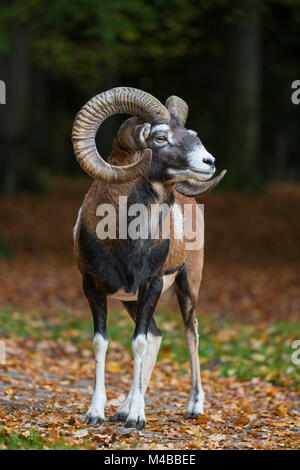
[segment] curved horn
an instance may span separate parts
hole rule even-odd
[[[180,182],[175,184],[175,189],[180,193],[186,196],[193,197],[200,196],[204,196],[217,186],[218,184],[223,178],[227,172],[227,170],[223,170],[219,175],[214,178],[210,180],[205,182],[187,181]]]
[[[166,101],[165,105],[169,111],[174,113],[179,117],[183,124],[184,125],[185,125],[187,118],[189,110],[189,108],[186,102],[180,98],[176,96],[170,96]]]
[[[97,132],[100,126],[105,119],[115,114],[124,113],[139,117],[152,124],[165,123],[169,122],[169,112],[158,100],[149,94],[138,89],[126,87],[117,87],[97,95],[91,99],[85,104],[77,115],[74,122],[72,132],[72,139],[75,155],[81,167],[92,177],[108,183],[123,183],[131,181],[145,173],[150,165],[152,154],[150,149],[146,149],[139,160],[129,165],[121,166],[110,165],[102,159],[96,147],[95,138]]]

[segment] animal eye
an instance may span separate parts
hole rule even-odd
[[[161,143],[166,141],[167,140],[165,136],[156,136],[155,139],[156,142]]]

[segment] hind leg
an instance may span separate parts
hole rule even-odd
[[[132,339],[132,347],[134,358],[134,365],[132,391],[132,395],[129,412],[126,422],[126,427],[134,427],[142,430],[146,423],[144,408],[145,407],[144,398],[145,383],[144,376],[145,363],[147,346],[147,337],[149,326],[155,310],[157,302],[161,293],[163,285],[162,279],[158,276],[156,276],[147,280],[140,286],[138,296],[136,323],[134,333]]]
[[[190,399],[186,415],[186,418],[197,418],[199,414],[203,414],[204,410],[204,393],[202,388],[199,357],[198,350],[198,322],[196,316],[197,295],[200,284],[201,278],[196,278],[193,283],[190,284],[187,267],[185,266],[176,278],[176,292],[183,319],[185,328],[185,334],[189,355],[191,370],[191,390]],[[193,285],[193,289],[189,286]]]
[[[156,360],[161,342],[162,334],[153,317],[152,316],[149,326],[147,336],[147,345],[145,361],[144,365],[143,384],[144,393],[148,386]],[[137,302],[122,302],[133,320],[136,322],[136,316]]]
[[[143,372],[143,377],[142,386],[143,394],[146,392],[156,360],[161,342],[162,336],[161,332],[155,321],[152,316],[148,330],[147,337],[147,341]],[[119,407],[115,415],[112,419],[112,421],[126,421],[129,413],[133,390],[133,380],[131,386],[126,398],[123,402]],[[137,302],[123,302],[123,304],[133,320],[136,322],[137,308]]]

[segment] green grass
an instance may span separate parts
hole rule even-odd
[[[300,367],[293,364],[290,357],[294,351],[291,346],[294,340],[300,339],[300,323],[277,322],[270,324],[249,324],[225,321],[205,315],[199,314],[199,351],[202,368],[214,368],[219,376],[224,377],[233,375],[243,379],[249,379],[256,377],[278,384],[288,381],[295,386],[299,386],[299,379]],[[71,343],[80,348],[92,348],[91,342],[93,330],[92,323],[88,313],[85,317],[63,311],[54,315],[44,311],[27,311],[7,309],[0,309],[0,338],[11,335],[25,337],[34,337],[38,339],[50,339],[60,344]],[[157,313],[156,319],[163,332],[163,342],[158,359],[167,358],[176,361],[180,364],[180,374],[188,373],[188,368],[185,363],[189,360],[184,339],[184,331],[179,312]],[[108,321],[109,335],[110,339],[130,349],[133,330],[133,323],[123,310],[115,309],[109,311]]]
[[[51,442],[46,445],[44,440],[39,435],[38,431],[34,430],[30,430],[29,434],[30,435],[26,438],[18,434],[0,435],[0,449],[17,450],[41,450],[45,449],[45,444],[48,449],[55,450],[77,450],[79,447],[67,445],[62,439],[59,443],[57,442]]]
[[[0,336],[8,336],[12,335],[25,338],[33,337],[38,340],[47,339],[63,343],[70,341],[77,346],[92,338],[92,326],[91,319],[87,316],[86,318],[82,317],[74,316],[71,312],[61,311],[54,315],[48,312],[41,310],[35,310],[29,311],[18,309],[5,308],[0,310]]]

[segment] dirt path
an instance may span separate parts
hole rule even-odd
[[[7,344],[7,364],[1,367],[0,382],[0,412],[1,432],[5,431],[6,435],[17,434],[28,439],[33,431],[38,433],[45,449],[54,443],[83,448],[146,449],[294,449],[300,446],[300,397],[295,391],[273,386],[257,379],[242,381],[235,378],[217,378],[212,371],[204,370],[203,379],[206,396],[206,413],[197,420],[184,420],[183,416],[187,405],[189,386],[187,375],[180,376],[177,363],[166,360],[159,361],[155,369],[146,402],[147,427],[141,432],[110,423],[100,426],[86,426],[82,424],[84,414],[88,407],[93,385],[93,362],[91,350],[83,350],[80,354],[71,346],[62,347],[51,341],[44,340],[37,342],[31,339],[8,339]],[[132,363],[128,353],[120,348],[109,352],[107,367],[107,389],[108,401],[106,415],[109,420],[129,387]]]
[[[0,234],[11,248],[13,256],[0,259],[0,328],[1,340],[6,340],[7,364],[0,366],[0,448],[35,446],[39,448],[71,446],[82,448],[175,448],[192,449],[243,448],[290,449],[299,447],[299,396],[293,388],[299,370],[291,362],[291,343],[299,338],[300,300],[300,221],[299,217],[300,185],[276,185],[257,195],[212,193],[205,201],[206,239],[206,260],[198,310],[204,314],[201,344],[204,389],[206,393],[206,413],[197,421],[184,421],[183,416],[188,402],[189,386],[188,374],[182,375],[180,357],[187,353],[178,339],[184,337],[178,326],[180,316],[172,312],[179,309],[171,295],[164,308],[171,313],[165,324],[166,335],[165,344],[166,353],[156,367],[147,397],[146,414],[148,421],[145,431],[133,431],[107,423],[100,427],[88,427],[81,424],[92,394],[94,365],[89,332],[78,349],[72,340],[91,329],[88,307],[82,292],[80,275],[74,265],[72,255],[72,228],[84,194],[90,183],[89,179],[55,181],[51,192],[43,195],[21,195],[11,198],[0,198]],[[115,340],[111,342],[107,366],[108,417],[113,414],[122,396],[128,391],[131,376],[132,360],[121,339],[128,330],[128,322],[117,317],[115,324]],[[205,314],[216,322],[206,328]],[[243,328],[249,321],[253,327],[248,330]],[[16,309],[13,315],[5,306]],[[274,387],[272,380],[283,385]],[[223,319],[231,324],[221,326]],[[65,311],[65,317],[58,314]]]

